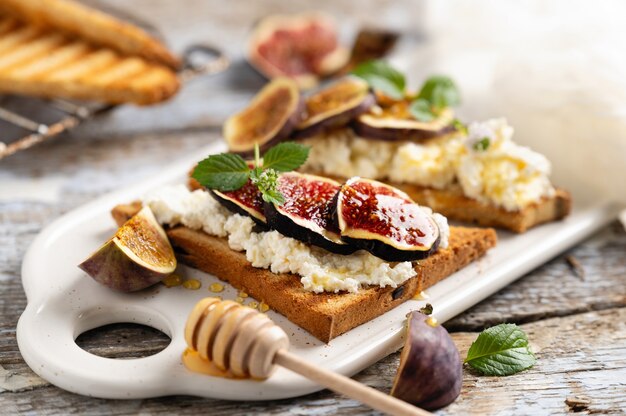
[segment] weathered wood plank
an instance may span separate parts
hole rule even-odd
[[[538,359],[536,367],[522,373],[504,378],[478,376],[466,367],[462,393],[458,400],[438,414],[564,414],[571,410],[565,401],[579,396],[589,403],[580,410],[584,414],[598,413],[609,414],[620,414],[626,406],[626,347],[626,307],[544,320],[522,326],[528,334]],[[181,396],[146,400],[120,401],[88,399],[47,386],[38,388],[36,394],[26,391],[0,393],[0,406],[18,411],[51,414],[63,414],[69,409],[76,413],[103,414],[129,414],[139,412],[154,414],[171,414],[191,415],[206,411],[217,415],[228,414],[239,415],[255,413],[272,414],[373,414],[370,409],[326,391],[296,399],[267,402],[230,402]],[[390,390],[399,360],[397,352],[355,376],[357,380],[385,392]],[[464,332],[452,335],[463,357],[477,334]],[[134,331],[123,341],[132,343],[141,342],[136,337],[138,333]],[[124,330],[111,334],[111,341],[124,335]],[[103,347],[90,345],[100,352]],[[15,368],[21,374],[24,369]]]

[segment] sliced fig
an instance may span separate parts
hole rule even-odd
[[[402,102],[387,107],[379,108],[376,113],[371,111],[356,118],[352,125],[355,132],[360,137],[380,140],[397,141],[419,141],[444,135],[453,132],[455,129],[452,123],[454,119],[454,114],[451,108],[444,109],[434,120],[427,122],[419,121],[411,117],[408,112],[408,103]]]
[[[336,72],[349,61],[349,50],[339,45],[335,20],[331,16],[320,13],[307,13],[294,15],[272,15],[261,20],[255,27],[249,41],[247,57],[250,64],[268,79],[284,76],[294,79],[299,86],[304,89],[313,87],[318,84],[320,78]]]
[[[368,111],[375,103],[375,98],[370,92],[369,86],[366,81],[351,77],[347,77],[309,96],[305,102],[305,118],[297,127],[294,138],[304,138],[312,136],[326,130],[346,125],[354,118]]]
[[[261,193],[256,185],[253,184],[249,179],[246,184],[238,190],[232,191],[224,191],[210,190],[212,196],[221,204],[232,212],[251,217],[258,225],[266,226],[266,218],[264,212],[264,204]],[[254,162],[246,162],[250,168],[254,167]]]
[[[337,200],[336,216],[342,240],[367,251],[387,261],[412,261],[425,258],[437,250],[440,239],[439,229],[434,219],[415,203],[403,192],[393,187],[376,181],[356,177],[348,180],[340,189]]]
[[[446,406],[454,401],[459,395],[462,384],[462,365],[459,353],[448,332],[432,318],[414,310],[407,318],[407,330],[404,347],[401,354],[399,366],[390,395],[427,410],[435,410]]]
[[[333,180],[313,175],[291,172],[280,175],[278,188],[285,200],[282,205],[266,203],[265,214],[267,218],[268,225],[282,234],[325,249],[338,254],[349,254],[355,252],[356,248],[342,241],[340,237],[338,228],[333,220],[333,215],[337,192],[340,188],[340,184]]]
[[[120,227],[114,236],[87,259],[78,266],[98,282],[112,289],[127,292],[140,290],[155,284],[174,272],[177,264],[173,250],[163,229],[158,223],[149,207],[145,206],[135,215]]]
[[[223,134],[230,151],[248,156],[253,154],[255,142],[263,150],[288,137],[302,118],[303,102],[297,85],[291,79],[282,77],[275,79],[264,87],[254,98],[248,107],[242,111],[228,118],[223,126]]]

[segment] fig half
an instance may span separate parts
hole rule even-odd
[[[342,241],[337,227],[333,219],[335,198],[340,188],[340,184],[333,180],[313,175],[290,172],[282,174],[279,178],[278,189],[284,197],[284,201],[282,205],[266,203],[265,213],[269,226],[284,235],[325,249],[338,254],[352,254],[357,248]]]
[[[436,118],[431,121],[425,122],[411,118],[408,112],[408,103],[401,101],[388,107],[384,107],[376,113],[370,112],[363,114],[354,120],[352,127],[357,135],[364,138],[393,141],[420,141],[439,136],[445,135],[454,131],[455,129],[452,123],[454,119],[454,112],[449,108],[444,109]]]
[[[149,207],[145,206],[140,211],[121,226],[113,237],[102,246],[86,260],[78,266],[98,282],[112,289],[125,292],[137,291],[153,285],[174,272],[177,264],[174,252],[165,232],[157,221]]]
[[[347,77],[309,96],[305,101],[305,118],[297,127],[294,138],[306,138],[327,130],[347,125],[354,118],[368,111],[376,102],[367,82],[361,79],[351,77]]]
[[[230,151],[236,153],[248,156],[253,154],[256,142],[262,151],[287,138],[302,119],[303,102],[297,85],[290,78],[275,78],[269,83],[256,95],[247,108],[240,112],[228,118],[224,124],[223,134]]]
[[[406,337],[404,347],[401,354],[399,366],[390,395],[427,410],[436,410],[453,402],[459,395],[462,384],[462,364],[459,353],[448,332],[433,319],[419,312],[415,311],[408,316]]]
[[[301,88],[306,89],[314,87],[318,83],[320,78],[336,72],[349,61],[349,50],[339,45],[335,20],[331,16],[321,13],[306,13],[293,15],[273,15],[263,18],[255,27],[249,41],[247,57],[250,64],[268,79],[283,76],[293,79]]]
[[[434,219],[414,202],[404,192],[380,182],[354,177],[341,186],[337,199],[336,216],[342,240],[357,247],[366,250],[385,261],[412,261],[425,258],[436,251],[440,240],[439,229]]]

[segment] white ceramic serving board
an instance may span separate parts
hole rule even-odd
[[[287,398],[318,391],[321,387],[285,369],[280,369],[267,381],[221,379],[189,372],[180,361],[184,348],[183,329],[188,313],[198,300],[211,294],[207,288],[217,278],[181,265],[179,274],[201,280],[202,288],[194,291],[179,287],[169,288],[159,285],[138,293],[126,294],[114,292],[96,283],[76,266],[113,234],[116,228],[109,212],[114,205],[137,199],[153,188],[167,183],[183,183],[189,167],[204,155],[224,150],[221,144],[215,144],[172,166],[152,179],[98,199],[65,215],[43,230],[30,247],[23,262],[22,277],[28,304],[18,323],[17,340],[24,359],[37,374],[61,388],[84,395],[108,398],[142,398],[178,394],[184,394],[236,400],[256,400]],[[615,217],[618,210],[610,204],[596,204],[576,207],[572,215],[564,221],[541,226],[522,235],[500,232],[498,246],[481,259],[427,290],[439,321],[450,319],[576,243]],[[407,313],[422,306],[425,301],[409,301],[393,310],[325,344],[319,341],[278,314],[270,311],[269,316],[289,334],[294,353],[316,364],[346,375],[352,375],[398,349],[402,344],[403,324]],[[104,325],[118,322],[130,322],[148,325],[165,332],[172,340],[169,346],[155,355],[137,359],[111,359],[95,356],[78,347],[75,340],[82,332]],[[221,295],[226,299],[235,299],[236,291],[229,287]]]

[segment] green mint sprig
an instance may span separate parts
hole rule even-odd
[[[283,195],[278,191],[278,181],[279,173],[295,170],[303,164],[308,157],[310,147],[292,142],[283,142],[269,149],[261,158],[258,144],[255,143],[255,158],[253,168],[239,155],[230,153],[224,153],[213,155],[199,162],[191,175],[204,187],[224,192],[237,190],[244,186],[249,180],[258,188],[264,201],[281,205],[284,201]]]
[[[484,375],[493,376],[504,376],[511,375],[529,368],[535,364],[536,359],[530,348],[527,336],[521,328],[514,324],[501,324],[496,326],[489,328],[480,333],[477,339],[473,342],[468,351],[467,357],[464,362],[468,364],[473,368]]]
[[[459,91],[452,79],[446,76],[437,75],[429,77],[422,86],[419,92],[415,95],[406,97],[406,78],[402,73],[384,61],[376,60],[363,63],[353,70],[352,74],[365,80],[372,88],[393,99],[399,100],[405,98],[410,99],[409,112],[417,120],[427,122],[434,120],[444,108],[458,105],[461,101]]]
[[[484,137],[480,140],[475,142],[472,146],[474,150],[479,151],[485,151],[489,148],[490,144],[490,138],[488,137]]]

